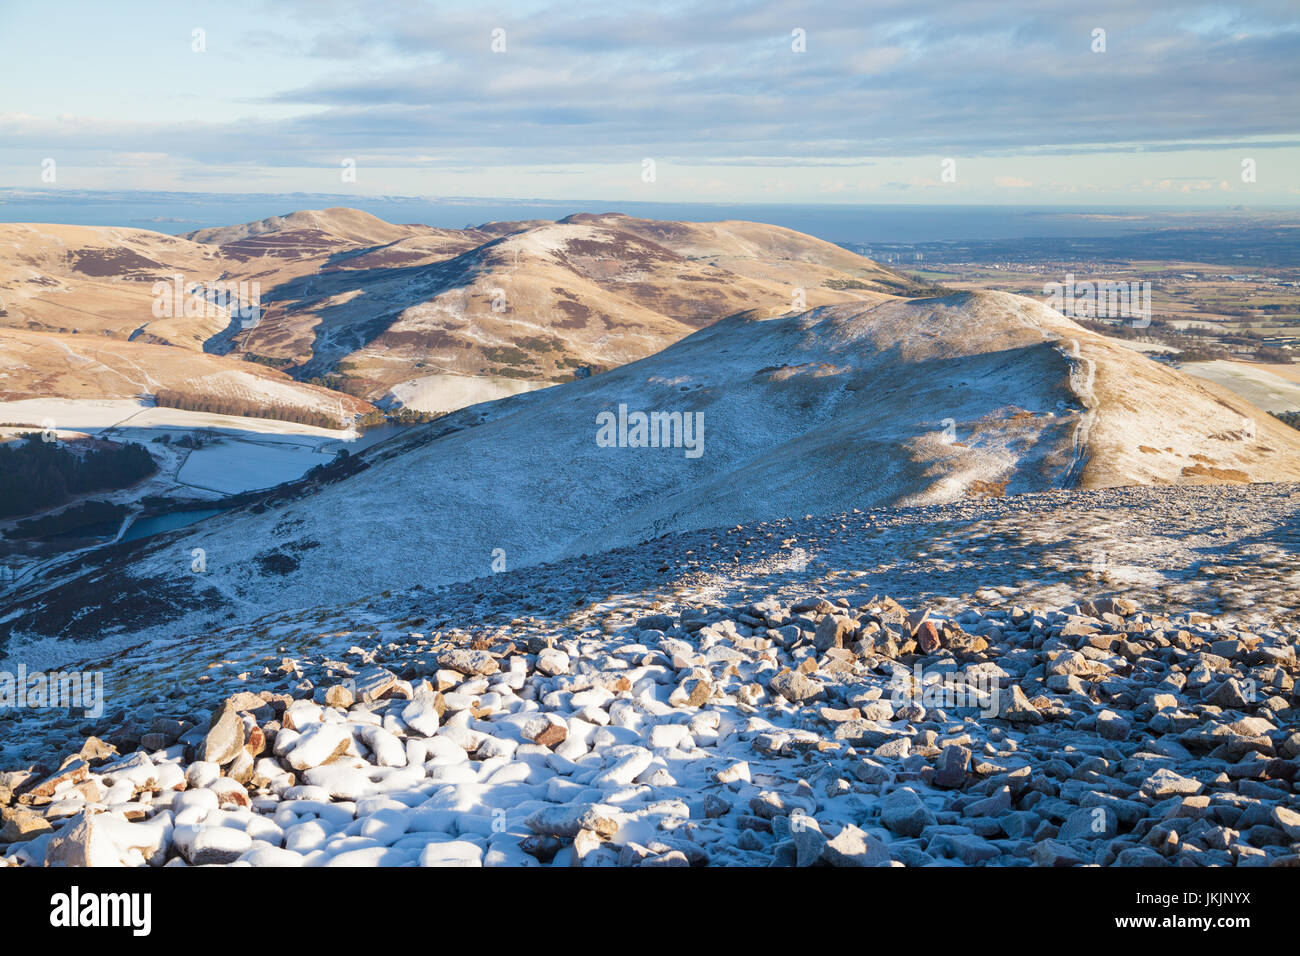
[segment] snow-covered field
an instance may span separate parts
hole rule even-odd
[[[178,480],[184,484],[228,494],[265,488],[300,477],[314,466],[329,463],[334,456],[318,453],[308,446],[292,442],[242,441],[226,439],[192,451],[178,473]]]
[[[130,440],[143,441],[164,432],[178,433],[206,429],[233,434],[244,433],[281,437],[286,441],[309,444],[346,438],[350,432],[270,419],[223,415],[146,404],[137,401],[48,398],[0,402],[0,422],[39,425],[49,421],[59,433],[99,434],[107,429],[119,430]]]
[[[1175,348],[1158,343],[1138,341],[1128,339],[1105,336],[1107,341],[1119,346],[1143,353],[1173,353],[1179,350]]]
[[[1300,410],[1300,382],[1286,379],[1264,368],[1247,363],[1221,360],[1206,362],[1186,363],[1179,367],[1185,372],[1212,381],[1240,395],[1266,411],[1275,412]]]
[[[536,382],[492,376],[470,376],[445,373],[437,373],[406,381],[392,387],[392,394],[405,407],[428,412],[448,412],[471,405],[533,390],[542,387]]]

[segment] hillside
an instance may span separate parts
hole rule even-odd
[[[492,224],[460,230],[391,224],[356,209],[310,210],[174,237],[142,230],[21,224],[0,226],[0,347],[22,358],[0,381],[0,400],[32,397],[77,398],[87,394],[78,376],[66,374],[70,355],[90,348],[47,336],[76,336],[169,347],[172,351],[126,349],[114,372],[130,372],[101,397],[125,397],[131,384],[156,379],[176,388],[174,368],[205,352],[204,366],[238,368],[240,359],[282,369],[297,381],[312,381],[372,402],[438,412],[569,380],[581,369],[603,370],[644,357],[728,315],[757,307],[778,314],[831,303],[877,300],[881,295],[914,292],[913,283],[831,244],[779,227],[739,222],[693,224],[649,221],[614,214]],[[179,274],[187,284],[241,283],[259,299],[260,311],[250,318],[219,305],[158,315],[155,282],[172,283]]]
[[[15,633],[88,637],[255,617],[269,609],[351,600],[397,587],[466,580],[488,573],[498,555],[511,568],[602,550],[688,529],[855,508],[911,506],[1074,487],[1300,481],[1300,434],[1227,393],[1094,336],[1039,303],[1004,293],[965,293],[947,297],[834,306],[772,318],[750,312],[715,324],[649,358],[582,381],[470,408],[364,453],[358,474],[270,507],[243,508],[158,540],[134,543],[99,571],[66,570],[51,586],[3,609]],[[600,447],[599,415],[629,411],[702,414],[702,445],[670,448]],[[177,557],[198,547],[210,556],[203,575],[178,572]]]
[[[1300,570],[1286,530],[1300,485],[1121,489],[961,501],[954,505],[819,515],[692,532],[438,589],[415,587],[307,609],[272,612],[247,625],[183,633],[79,662],[102,679],[102,714],[16,707],[0,742],[1,865],[530,866],[1292,866],[1297,858],[1294,782],[1300,744],[1293,593]]]
[[[375,401],[394,399],[427,410],[450,410],[462,393],[490,398],[571,379],[579,366],[602,370],[641,358],[729,314],[758,307],[778,312],[913,290],[914,285],[868,260],[811,237],[758,223],[659,223],[622,216],[572,216],[560,221],[492,224],[461,231],[406,227],[410,234],[368,247],[359,243],[355,210],[330,210],[194,235],[237,262],[231,273],[276,275],[266,321],[233,337],[229,349],[290,363],[300,377],[335,376],[342,388]]]

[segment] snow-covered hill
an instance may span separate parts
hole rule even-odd
[[[677,531],[804,514],[1076,487],[1300,479],[1300,435],[1239,399],[1088,333],[1041,304],[1005,293],[965,293],[948,297],[833,306],[791,316],[740,315],[709,327],[652,357],[592,378],[469,408],[364,453],[364,470],[313,492],[236,510],[165,537],[136,543],[90,571],[71,571],[53,587],[0,611],[16,635],[89,639],[197,629],[211,623],[254,618],[271,610],[353,600],[403,586],[436,585],[575,554],[597,552]],[[676,447],[633,447],[636,412],[679,415],[695,427]],[[205,571],[191,571],[197,548],[205,557]],[[619,414],[632,426],[620,442]]]

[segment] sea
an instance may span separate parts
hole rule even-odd
[[[476,199],[413,197],[369,197],[310,193],[254,194],[155,192],[32,191],[0,188],[0,222],[26,222],[139,228],[177,235],[208,227],[228,226],[301,210],[343,206],[358,208],[393,223],[416,223],[445,228],[462,228],[495,221],[562,218],[575,213],[620,213],[647,218],[701,222],[736,219],[776,224],[838,243],[890,242],[903,243],[1067,237],[1113,237],[1186,221],[1187,211],[1160,207],[1107,208],[1042,206],[659,203],[589,200]]]

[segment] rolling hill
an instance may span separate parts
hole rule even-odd
[[[269,609],[344,602],[405,586],[431,586],[489,575],[497,562],[512,568],[618,547],[690,529],[879,506],[910,506],[1067,488],[1300,481],[1300,435],[1238,397],[1091,334],[1042,304],[1010,294],[990,292],[842,304],[777,317],[755,310],[711,325],[650,357],[583,380],[471,407],[364,452],[351,476],[227,513],[171,535],[132,543],[89,571],[72,566],[0,611],[16,634],[81,637],[191,629],[258,617]],[[667,447],[638,447],[635,413],[674,413],[693,428]],[[199,547],[207,557],[205,573],[190,573],[190,555]]]
[[[563,381],[645,357],[727,315],[757,307],[779,314],[837,302],[874,301],[885,295],[917,292],[916,284],[831,244],[779,227],[739,222],[693,224],[649,221],[615,214],[493,224],[461,230],[391,224],[356,209],[311,210],[174,237],[144,230],[28,224],[0,225],[0,349],[21,358],[0,381],[0,401],[34,397],[131,397],[147,393],[149,380],[180,388],[175,371],[204,352],[200,367],[247,370],[250,363],[280,369],[294,381],[315,383],[372,402],[438,412]],[[172,283],[178,275],[187,283],[242,285],[259,298],[260,312],[251,320],[219,305],[158,315],[156,283]],[[134,376],[99,376],[91,390],[67,370],[69,352],[95,351],[68,338],[111,340]],[[298,400],[312,407],[319,396],[304,390]],[[160,346],[167,350],[118,347],[120,343]]]

